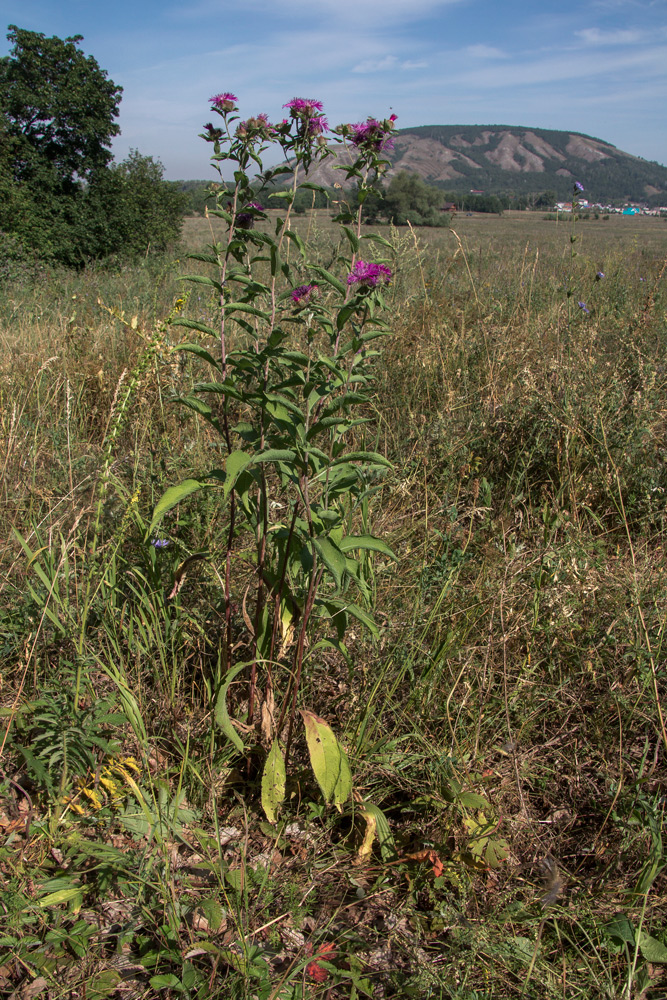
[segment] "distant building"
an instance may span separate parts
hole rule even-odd
[[[622,211],[622,215],[629,216],[633,216],[639,214],[639,209],[634,206],[625,206]]]

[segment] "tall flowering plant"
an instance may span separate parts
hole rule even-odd
[[[207,421],[223,441],[224,464],[169,488],[156,506],[150,530],[153,535],[168,510],[199,490],[215,491],[226,508],[226,542],[223,561],[225,624],[220,653],[224,670],[215,703],[216,722],[241,753],[263,744],[270,749],[263,769],[262,796],[266,814],[274,820],[284,792],[285,775],[305,671],[326,646],[348,656],[344,638],[351,617],[375,632],[362,566],[375,552],[394,559],[390,548],[378,537],[357,531],[355,514],[370,484],[389,464],[376,452],[355,449],[354,436],[366,419],[360,415],[372,392],[377,341],[389,332],[383,322],[383,290],[393,276],[388,262],[372,260],[372,248],[386,253],[390,245],[377,234],[361,234],[361,207],[370,188],[387,164],[382,155],[390,140],[395,118],[330,128],[320,101],[297,97],[284,104],[285,118],[272,123],[264,113],[241,120],[235,95],[226,91],[209,100],[217,123],[206,124],[202,137],[212,145],[212,162],[220,177],[213,214],[224,223],[225,239],[191,256],[210,266],[212,273],[187,279],[211,287],[219,304],[219,327],[181,316],[173,323],[197,332],[201,339],[179,347],[203,359],[212,376],[179,401]],[[323,190],[307,180],[310,167],[335,154],[335,145],[345,145],[353,151],[352,162],[340,167],[357,180],[356,207],[347,206],[338,217],[350,251],[328,270],[309,260],[308,248],[290,223],[298,186]],[[340,807],[351,791],[350,768],[334,735],[324,721],[303,708],[302,714],[314,772],[326,798]],[[229,715],[229,683],[244,678],[248,682],[243,742]],[[264,170],[262,155],[277,143],[284,155],[281,165]],[[270,199],[283,207],[270,223],[264,207]],[[222,180],[232,166],[233,184]],[[218,347],[202,344],[201,334]]]

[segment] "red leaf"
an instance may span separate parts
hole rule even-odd
[[[314,960],[307,964],[306,969],[306,973],[317,982],[323,982],[329,977],[330,973],[325,969],[319,965],[318,961]],[[335,947],[333,943],[325,943],[317,948],[316,956],[328,960],[330,960],[336,957]]]

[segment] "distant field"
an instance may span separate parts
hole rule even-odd
[[[569,255],[572,220],[565,216],[557,222],[545,219],[543,214],[507,211],[501,216],[486,214],[459,214],[453,217],[451,227],[468,248],[500,253],[526,247],[551,254],[555,251]],[[625,217],[613,215],[606,219],[579,220],[576,224],[578,253],[601,255],[614,249],[622,251],[636,249],[662,259],[667,253],[667,220],[648,216]],[[199,216],[185,219],[182,239],[190,250],[211,240],[211,233],[222,233],[222,223]],[[328,235],[334,231],[328,210],[318,210],[296,218],[295,228],[304,234],[310,229]],[[456,238],[448,228],[436,229],[421,228],[416,230],[421,242],[448,252],[456,249]],[[389,226],[373,226],[374,230],[387,235]],[[402,227],[398,232],[409,233],[408,227]],[[269,215],[275,218],[279,212],[271,211]]]

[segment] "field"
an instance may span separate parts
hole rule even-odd
[[[0,539],[0,737],[0,993],[17,997],[375,998],[664,1000],[667,995],[667,879],[663,833],[667,791],[666,666],[667,476],[667,221],[647,217],[548,221],[537,215],[455,216],[451,230],[379,229],[390,244],[394,279],[387,291],[387,319],[393,333],[377,350],[374,391],[353,443],[389,461],[348,516],[355,530],[383,539],[398,557],[366,559],[358,604],[379,623],[375,632],[354,620],[341,647],[307,648],[299,704],[330,724],[350,761],[355,791],[339,812],[324,802],[299,735],[278,821],[270,824],[261,806],[260,735],[244,724],[249,705],[221,665],[224,559],[230,520],[214,492],[202,492],[172,509],[157,548],[149,528],[155,503],[168,486],[214,466],[219,440],[207,423],[173,402],[204,377],[200,358],[174,350],[187,336],[172,320],[185,317],[216,327],[219,306],[209,287],[180,280],[205,269],[186,255],[211,238],[207,219],[189,219],[176,257],[77,273],[44,271],[5,279],[0,300],[0,454],[4,527]],[[333,229],[325,212],[298,217],[296,228],[321,266],[334,269]],[[234,594],[234,628],[241,648],[253,626],[241,591]],[[233,554],[252,582],[253,563],[240,536]]]

